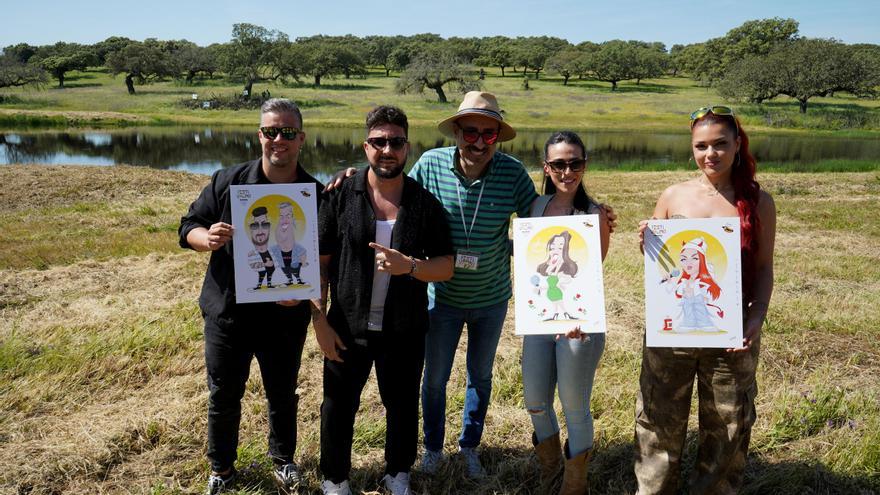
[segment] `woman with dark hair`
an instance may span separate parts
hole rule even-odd
[[[533,441],[540,466],[542,485],[538,493],[548,493],[560,471],[564,469],[560,494],[581,495],[587,493],[587,463],[593,443],[593,422],[590,410],[590,399],[595,371],[604,348],[605,334],[584,334],[575,325],[568,333],[557,335],[528,335],[524,337],[522,362],[524,401],[534,427]],[[585,147],[578,135],[567,131],[552,134],[544,146],[544,195],[534,201],[531,211],[531,217],[588,214],[599,214],[602,259],[607,252],[610,232],[605,209],[588,196],[582,182],[587,160]],[[577,264],[568,257],[569,231],[564,231],[550,238],[547,246],[548,259],[537,268],[547,279],[547,297],[552,302],[561,302],[560,284],[565,277],[570,277],[577,273]],[[565,448],[560,443],[560,430],[553,406],[557,385],[568,432]],[[562,306],[557,306],[558,313],[551,319],[571,319]]]
[[[760,333],[773,289],[773,254],[775,238],[776,214],[773,199],[755,180],[756,163],[749,151],[748,137],[730,108],[722,106],[700,108],[691,115],[692,152],[700,173],[696,178],[668,187],[658,199],[653,216],[658,219],[728,217],[736,216],[740,218],[741,237],[744,339],[742,347],[733,349],[644,347],[636,414],[635,439],[636,458],[635,471],[640,495],[678,493],[681,462],[684,447],[694,379],[698,382],[699,436],[698,454],[689,483],[690,494],[735,494],[741,486],[752,425],[755,420],[756,370],[760,341]],[[640,241],[643,245],[647,220],[639,225]]]
[[[547,320],[557,320],[561,318],[568,320],[574,319],[568,313],[564,304],[563,289],[572,278],[576,276],[578,269],[577,263],[569,257],[569,247],[572,234],[566,230],[552,237],[548,240],[546,248],[547,254],[547,260],[537,266],[537,273],[546,278],[546,296],[553,305],[555,311]]]

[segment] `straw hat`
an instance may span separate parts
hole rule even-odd
[[[487,117],[497,121],[500,125],[498,142],[508,141],[513,139],[516,135],[516,131],[508,124],[503,121],[500,108],[494,95],[488,92],[472,91],[465,94],[457,112],[452,116],[442,121],[438,124],[438,128],[444,135],[455,138],[455,121],[464,116],[469,115],[479,115]]]

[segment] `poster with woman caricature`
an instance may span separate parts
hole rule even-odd
[[[587,333],[602,333],[606,332],[604,289],[598,215],[583,215],[513,219],[515,314],[515,331],[516,335],[566,333],[575,328]]]
[[[648,347],[738,348],[742,346],[742,303],[740,241],[740,223],[737,217],[722,218],[650,220],[644,234],[644,243],[646,319],[646,342]]]
[[[317,216],[316,191],[315,184],[230,185],[230,198],[233,228],[236,303],[268,302],[286,300],[302,300],[316,298],[320,293],[320,277],[318,259]]]

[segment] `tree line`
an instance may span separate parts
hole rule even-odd
[[[368,67],[383,69],[387,78],[395,71],[399,74],[395,87],[400,93],[433,90],[441,102],[446,101],[445,87],[465,91],[480,87],[484,67],[500,68],[502,78],[512,72],[524,78],[540,78],[542,74],[558,75],[566,86],[572,78],[609,82],[613,92],[621,81],[685,75],[707,86],[716,87],[723,97],[759,103],[784,94],[798,100],[803,113],[810,98],[848,92],[861,97],[877,97],[880,80],[880,45],[865,44],[849,45],[833,39],[813,39],[799,36],[797,20],[775,18],[749,21],[722,36],[699,43],[667,47],[661,42],[612,40],[601,43],[585,42],[576,45],[558,37],[443,37],[429,33],[406,36],[314,36],[292,39],[282,32],[247,23],[234,24],[230,41],[203,47],[186,40],[134,40],[115,36],[91,45],[61,42],[52,45],[34,46],[24,43],[5,47],[0,58],[0,87],[47,83],[53,78],[63,88],[67,72],[103,65],[114,75],[122,75],[128,92],[134,94],[136,85],[171,77],[192,85],[196,78],[211,77],[220,72],[243,85],[243,98],[253,95],[253,84],[301,82],[306,77],[317,87],[329,77],[365,77]]]

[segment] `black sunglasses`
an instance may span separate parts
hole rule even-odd
[[[269,229],[271,225],[271,223],[267,221],[262,221],[264,222],[253,222],[249,224],[250,229],[252,230],[256,230],[260,228],[265,229]]]
[[[561,160],[547,161],[543,162],[556,172],[564,172],[566,168],[573,172],[580,172],[584,170],[586,165],[586,159],[572,159],[574,160],[567,161]]]
[[[279,132],[284,140],[291,140],[295,139],[300,130],[294,127],[260,127],[260,131],[268,140],[273,140],[278,136]]]
[[[366,138],[366,142],[376,150],[381,152],[386,146],[390,146],[392,150],[400,150],[406,145],[408,141],[406,137],[393,137],[391,138],[377,137]]]

